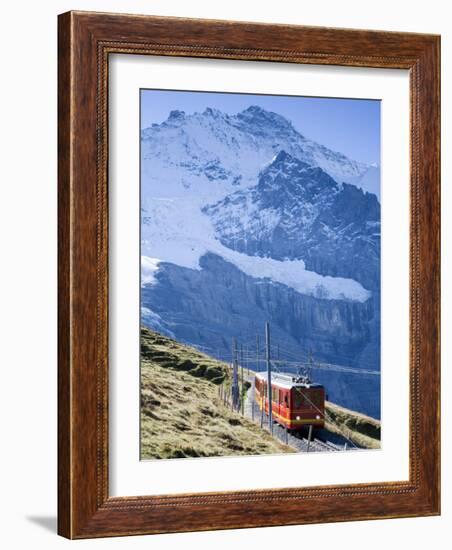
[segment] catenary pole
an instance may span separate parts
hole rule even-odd
[[[238,385],[238,375],[237,352],[237,346],[236,339],[233,337],[232,344],[233,369],[233,377],[231,391],[231,404],[233,409],[237,409]]]
[[[260,422],[261,428],[263,427],[264,413],[265,402],[265,398],[263,384],[262,385],[262,390],[259,394],[261,399],[261,418]],[[256,372],[259,372],[260,367],[259,346],[259,334],[256,334]]]
[[[241,389],[239,395],[240,395],[240,399],[239,404],[241,408],[241,414],[244,415],[244,400],[245,396],[244,391],[244,356],[243,345],[242,343],[240,348],[241,352],[241,359],[240,363],[241,369]]]
[[[312,434],[313,426],[311,425],[309,425],[308,438],[307,447],[306,452],[309,452],[310,446],[312,439]]]
[[[270,349],[270,327],[267,321],[265,325],[266,345],[266,353],[267,375],[268,404],[269,430],[273,436],[272,404],[272,399],[271,376]]]
[[[256,334],[256,372],[259,372],[259,334]]]

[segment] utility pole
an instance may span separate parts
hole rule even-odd
[[[260,423],[261,429],[263,426],[264,415],[265,399],[264,388],[262,384],[262,391],[260,392],[261,404],[261,416]],[[257,332],[256,337],[256,372],[259,372],[260,366],[259,341],[259,335]]]
[[[312,379],[312,369],[314,362],[313,357],[312,348],[310,348],[308,358],[308,376],[311,381]]]
[[[273,435],[272,405],[272,399],[271,376],[270,351],[270,329],[269,324],[267,321],[265,325],[266,345],[266,353],[267,375],[268,402],[268,408],[269,428],[272,435]]]
[[[255,380],[253,380],[251,390],[249,391],[253,392],[251,394],[251,409],[252,419],[254,422],[254,418],[255,412],[254,413],[255,402]]]
[[[236,340],[237,339],[233,338],[232,343],[233,368],[233,378],[231,392],[231,401],[233,410],[238,408],[238,396],[239,392],[238,387],[238,375],[237,352],[237,347]]]
[[[242,417],[244,414],[244,396],[245,398],[244,391],[244,359],[243,348],[243,344],[241,344],[241,363],[240,361],[241,369],[241,384],[240,399],[239,403],[241,406],[241,411]]]
[[[248,376],[249,374],[249,365],[248,350],[248,346],[249,345],[245,344],[244,351],[244,362],[246,366],[247,374]]]
[[[309,452],[311,442],[312,438],[312,434],[313,426],[311,425],[309,425],[308,438],[307,447],[306,452]]]
[[[259,372],[259,334],[256,334],[256,372]]]

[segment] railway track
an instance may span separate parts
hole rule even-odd
[[[310,447],[314,447],[319,452],[336,452],[344,449],[328,441],[324,441],[320,439],[315,437],[310,443]],[[308,445],[308,438],[302,437],[303,441]]]

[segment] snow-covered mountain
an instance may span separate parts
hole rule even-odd
[[[292,356],[304,357],[310,348],[318,359],[356,366],[379,368],[379,236],[380,206],[377,196],[359,188],[369,186],[378,191],[379,169],[352,160],[304,137],[283,116],[252,106],[234,116],[212,109],[190,115],[174,110],[165,122],[143,130],[141,138],[142,184],[142,322],[155,329],[192,344],[204,346],[216,353],[229,353],[231,337],[254,338],[266,320],[270,320],[273,334]],[[378,386],[372,386],[372,400],[368,394],[371,384],[366,380],[367,392],[349,391],[357,382],[342,376],[330,375],[331,399],[375,416],[379,416]]]
[[[210,216],[215,228],[215,235],[225,246],[252,256],[269,257],[281,260],[303,260],[307,269],[323,275],[356,279],[368,289],[373,289],[379,286],[380,231],[380,205],[375,195],[366,193],[350,184],[339,184],[319,167],[307,164],[281,151],[269,166],[261,172],[256,186],[234,192],[215,204],[204,207],[203,211]]]
[[[287,119],[275,113],[267,111],[257,106],[251,106],[237,115],[229,115],[218,110],[207,108],[204,112],[187,115],[182,111],[172,111],[166,121],[143,130],[141,136],[143,166],[142,171],[144,181],[151,186],[154,180],[162,192],[161,177],[165,180],[164,193],[178,195],[181,188],[195,187],[200,200],[220,198],[234,189],[254,185],[259,172],[282,150],[294,157],[311,165],[320,167],[338,182],[351,183],[366,190],[368,173],[379,173],[379,167],[351,160],[341,153],[335,152],[301,135]]]

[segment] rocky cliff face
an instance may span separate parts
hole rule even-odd
[[[329,362],[336,361],[339,355],[342,364],[355,364],[356,358],[365,352],[371,338],[370,327],[375,314],[372,299],[363,303],[341,300],[324,300],[300,294],[286,286],[271,281],[252,278],[215,254],[208,254],[202,257],[200,271],[169,264],[162,264],[157,275],[158,284],[146,286],[142,289],[142,308],[153,312],[153,319],[148,319],[148,325],[155,326],[157,322],[159,330],[184,342],[194,343],[207,352],[217,357],[230,354],[232,338],[236,338],[250,346],[247,355],[250,363],[255,368],[256,347],[255,343],[256,333],[261,333],[265,322],[271,318],[273,358],[279,349],[281,357],[289,358],[287,364],[279,364],[279,368],[286,370],[298,370],[291,365],[294,360],[306,361],[311,350],[314,359]],[[354,378],[333,372],[327,376],[330,399],[352,406],[377,416],[378,411],[375,406],[370,407],[359,391],[355,395],[347,391]],[[325,373],[315,371],[316,380],[325,379]],[[146,325],[146,313],[143,318]]]
[[[279,259],[303,259],[307,268],[318,273],[335,277],[351,277],[362,283],[366,288],[378,290],[380,279],[379,269],[380,253],[380,205],[375,195],[367,193],[350,184],[339,184],[319,167],[309,165],[281,151],[270,165],[261,172],[256,186],[229,195],[215,204],[205,207],[204,211],[212,220],[218,239],[228,247],[250,255],[267,256]]]
[[[213,349],[226,347],[229,351],[232,337],[240,335],[241,339],[254,339],[257,331],[261,332],[267,318],[273,319],[276,331],[285,342],[288,351],[298,350],[300,346],[306,349],[315,349],[319,356],[331,357],[337,352],[351,357],[364,348],[369,339],[369,323],[374,315],[372,299],[363,303],[343,300],[324,300],[301,294],[287,286],[269,280],[252,278],[217,255],[209,253],[202,257],[200,270],[187,269],[170,263],[161,265],[157,277],[157,284],[144,286],[142,292],[142,306],[151,310],[165,320],[165,325],[171,330],[176,328],[179,335],[188,341],[196,341]]]

